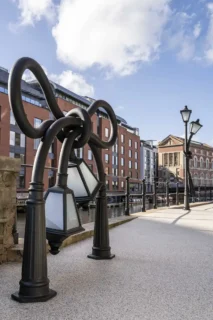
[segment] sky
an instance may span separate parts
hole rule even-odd
[[[203,127],[193,139],[213,145],[213,2],[204,0],[89,0],[2,0],[1,5],[0,34],[1,40],[0,65],[10,70],[17,59],[26,56],[33,58],[42,65],[49,78],[80,95],[106,100],[114,109],[116,113],[125,119],[131,126],[139,128],[141,139],[151,139],[159,141],[171,134],[183,137],[184,127],[180,113],[186,104],[192,111],[191,120],[200,119]],[[32,78],[32,74],[26,72],[23,77],[27,80]]]

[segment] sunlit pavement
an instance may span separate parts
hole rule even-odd
[[[48,256],[48,263],[50,287],[58,291],[58,295],[47,303],[27,304],[19,304],[10,299],[10,294],[17,290],[21,272],[21,264],[10,264],[0,266],[1,277],[0,297],[1,319],[45,319],[71,319],[75,320],[100,319],[120,319],[131,320],[135,319],[148,320],[171,320],[176,319],[189,320],[213,320],[213,240],[212,236],[213,226],[213,204],[194,208],[189,212],[179,209],[169,209],[145,214],[130,222],[110,230],[110,237],[112,252],[116,254],[115,260],[96,261],[85,258],[91,252],[92,238],[63,249],[58,256]]]

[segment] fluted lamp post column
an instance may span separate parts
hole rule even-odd
[[[199,120],[195,121],[196,122],[191,122],[190,127],[190,136],[188,139],[188,125],[192,111],[187,106],[182,110],[180,111],[183,121],[185,125],[185,137],[184,148],[185,164],[185,168],[184,187],[184,207],[185,211],[190,209],[189,200],[189,168],[190,150],[189,152],[190,147],[190,143],[193,136],[195,134],[199,131],[202,126],[199,122]]]

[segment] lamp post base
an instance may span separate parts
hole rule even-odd
[[[57,292],[51,289],[49,289],[49,291],[48,295],[38,297],[36,296],[25,296],[20,294],[19,292],[15,292],[15,293],[11,295],[11,298],[16,301],[22,303],[30,303],[41,302],[45,302],[49,300],[57,295]]]
[[[112,259],[116,256],[113,254],[111,254],[110,249],[111,249],[110,247],[106,249],[102,249],[95,247],[93,247],[92,250],[92,254],[89,254],[87,257],[92,259],[99,260]]]
[[[189,211],[191,209],[188,207],[184,207],[183,210]]]
[[[93,255],[94,254],[91,254],[87,256],[88,258],[96,260],[103,260],[112,259],[116,256],[114,254],[110,254],[110,255],[105,257]]]

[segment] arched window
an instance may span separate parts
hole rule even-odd
[[[209,177],[208,172],[207,174],[206,172],[205,185],[209,186],[207,185],[209,185],[209,180],[210,182]]]
[[[194,186],[197,186],[198,184],[198,177],[196,173],[193,178],[193,182]]]
[[[201,156],[200,161],[200,168],[203,168],[204,166],[203,158]]]
[[[206,162],[206,169],[209,169],[209,159],[207,157]]]
[[[194,168],[197,168],[197,157],[195,155],[194,160]],[[213,162],[212,160],[212,164],[213,166]]]
[[[204,182],[205,183],[203,172],[200,177],[200,185],[203,186],[204,186]]]

